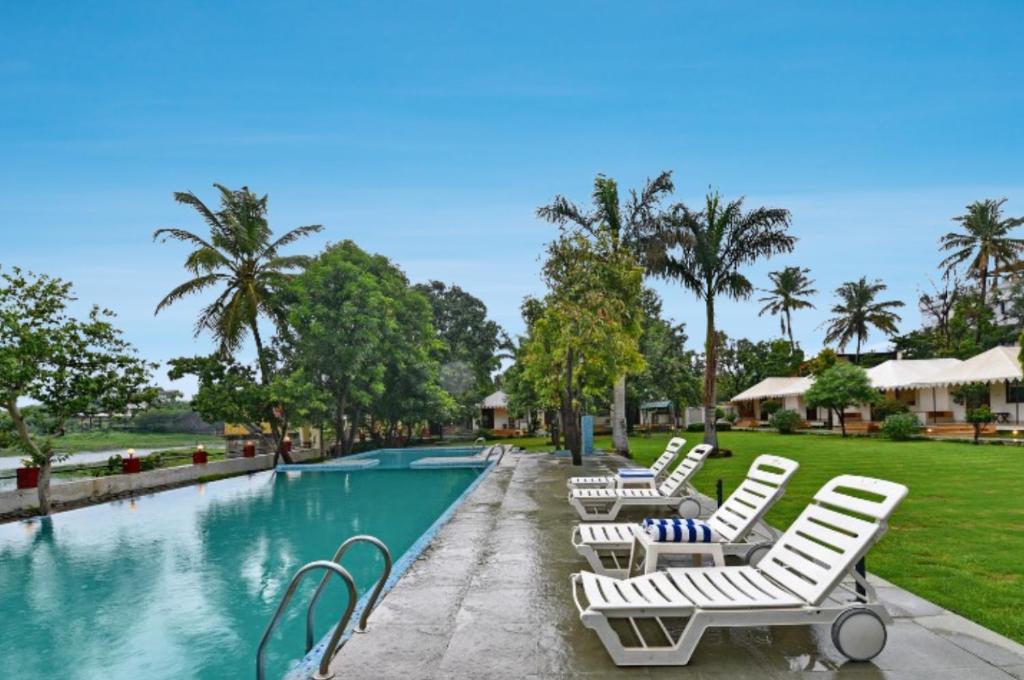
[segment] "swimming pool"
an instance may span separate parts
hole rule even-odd
[[[0,525],[0,678],[127,678],[208,680],[251,676],[258,641],[294,571],[311,559],[328,559],[343,539],[363,532],[381,537],[398,560],[481,474],[481,468],[406,469],[398,452],[374,452],[391,460],[387,467],[331,474],[259,473],[61,513],[45,519]],[[279,678],[303,652],[305,603],[317,579],[311,577],[296,597],[267,652],[268,678]],[[362,593],[373,585],[382,566],[379,556],[368,546],[357,544],[343,560]],[[337,619],[345,603],[344,590],[335,578],[318,606],[318,639]],[[449,455],[434,448],[429,455]],[[406,460],[422,457],[416,450]]]

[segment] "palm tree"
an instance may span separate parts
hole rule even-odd
[[[202,309],[194,329],[197,338],[203,331],[213,332],[222,354],[229,355],[237,350],[248,333],[252,334],[260,367],[262,385],[270,384],[272,368],[259,329],[259,317],[269,318],[279,329],[285,325],[285,314],[279,292],[309,260],[306,256],[281,256],[279,250],[305,236],[323,230],[321,225],[299,226],[274,241],[266,217],[268,196],[259,197],[246,187],[236,191],[214,183],[220,193],[221,209],[215,212],[208,207],[192,192],[175,192],[174,199],[179,203],[193,207],[208,225],[210,233],[207,239],[185,229],[163,228],[154,231],[154,238],[164,242],[169,238],[191,244],[195,248],[185,260],[185,268],[193,277],[170,291],[156,307],[155,314],[182,298],[215,287],[221,288],[214,301]],[[267,415],[277,435],[277,419],[271,412]]]
[[[1002,208],[1007,198],[977,201],[967,206],[966,214],[952,218],[963,227],[963,232],[949,232],[940,239],[941,251],[954,251],[939,263],[947,277],[953,275],[958,266],[969,261],[968,268],[969,275],[979,280],[982,305],[987,304],[987,287],[991,266],[994,262],[997,274],[1001,267],[1011,267],[1017,263],[1020,255],[1024,250],[1024,240],[1010,237],[1010,231],[1024,223],[1024,217],[1002,218]],[[976,329],[976,341],[980,341],[981,326],[980,317]]]
[[[869,327],[873,326],[887,335],[895,334],[901,317],[890,309],[904,306],[903,302],[897,300],[876,302],[877,295],[887,289],[886,285],[878,280],[869,283],[864,276],[857,281],[847,282],[835,290],[840,302],[832,307],[833,317],[827,321],[828,325],[825,338],[826,343],[836,343],[841,350],[852,340],[856,341],[855,363],[859,364],[861,345],[868,339]]]
[[[704,210],[694,211],[681,204],[672,207],[666,218],[658,223],[655,230],[640,237],[639,243],[648,271],[657,276],[677,281],[697,295],[705,303],[707,324],[705,348],[704,401],[704,441],[717,447],[715,423],[717,363],[717,336],[715,322],[715,300],[720,295],[735,299],[747,299],[755,288],[741,272],[740,268],[763,258],[792,251],[797,238],[788,234],[790,215],[786,209],[761,207],[744,212],[742,198],[725,203],[717,193],[708,193]]]
[[[773,284],[773,288],[761,290],[769,295],[757,301],[766,303],[759,313],[759,317],[767,313],[780,316],[780,324],[782,335],[788,335],[791,351],[795,351],[791,317],[791,311],[799,309],[814,308],[813,304],[802,298],[817,294],[817,290],[811,287],[814,283],[807,275],[810,269],[790,266],[782,270],[769,273],[769,277]]]
[[[670,171],[664,171],[652,180],[648,179],[641,191],[630,190],[630,199],[621,205],[617,182],[613,179],[600,174],[595,178],[592,196],[592,210],[588,212],[560,195],[556,196],[551,204],[537,209],[537,216],[564,229],[568,226],[591,236],[608,235],[614,252],[619,253],[625,248],[632,248],[636,234],[651,228],[652,223],[660,219],[659,204],[662,198],[674,190]],[[628,455],[629,450],[626,417],[626,376],[622,375],[616,381],[613,388],[613,447],[621,454]],[[627,301],[627,309],[637,309],[640,301]]]

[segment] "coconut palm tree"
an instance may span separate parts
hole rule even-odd
[[[780,326],[782,334],[788,336],[792,352],[795,351],[791,315],[792,310],[814,308],[812,303],[802,298],[817,294],[817,290],[811,287],[814,282],[807,275],[810,269],[793,266],[789,266],[780,271],[769,272],[769,277],[773,284],[772,289],[761,289],[768,296],[758,299],[759,302],[766,303],[759,313],[759,317],[767,313],[780,316]]]
[[[1024,239],[1013,238],[1009,235],[1013,229],[1024,224],[1024,217],[1002,218],[1002,208],[1007,198],[977,201],[967,206],[967,213],[953,218],[963,227],[963,232],[949,232],[940,239],[941,251],[952,251],[940,264],[947,277],[954,275],[957,267],[966,262],[969,275],[979,281],[982,304],[987,304],[987,290],[990,268],[994,264],[996,274],[1003,267],[1011,267],[1017,263],[1020,255],[1024,250]],[[976,328],[976,340],[980,340],[981,327],[980,318]]]
[[[236,191],[214,183],[220,193],[221,209],[213,212],[193,192],[175,192],[174,199],[179,203],[193,207],[211,229],[208,239],[180,228],[162,228],[154,231],[154,239],[173,239],[191,244],[194,248],[185,261],[185,268],[193,277],[169,292],[156,307],[155,314],[182,298],[212,288],[220,289],[216,299],[202,309],[195,325],[195,336],[209,330],[219,343],[220,351],[226,355],[234,353],[250,332],[256,347],[263,385],[270,383],[271,369],[259,327],[259,317],[267,318],[280,328],[285,322],[279,291],[310,259],[304,255],[281,256],[279,250],[305,236],[323,230],[321,225],[299,226],[274,241],[266,217],[268,196],[259,197],[246,187]]]
[[[674,205],[664,219],[659,221],[654,231],[641,236],[637,242],[648,270],[653,275],[676,281],[696,294],[705,304],[707,324],[705,346],[704,402],[704,442],[717,447],[715,423],[717,363],[717,335],[715,323],[715,302],[720,295],[735,299],[747,299],[755,288],[740,271],[742,267],[763,258],[792,251],[797,239],[788,233],[790,215],[786,209],[761,207],[743,211],[743,199],[726,202],[715,192],[707,194],[704,208],[696,212],[683,204]]]
[[[902,318],[891,309],[905,306],[903,302],[895,300],[878,302],[875,298],[888,287],[880,281],[868,282],[865,276],[857,281],[843,283],[835,292],[840,301],[832,307],[833,317],[826,322],[828,326],[825,338],[826,343],[836,343],[841,350],[852,341],[856,341],[855,363],[859,364],[861,346],[868,338],[871,325],[888,336],[897,333],[897,325]]]
[[[659,218],[659,205],[662,198],[674,190],[670,171],[665,171],[653,179],[649,179],[639,193],[631,189],[629,199],[621,204],[617,182],[613,179],[600,174],[595,178],[592,196],[592,209],[587,211],[560,195],[556,196],[551,204],[538,208],[537,216],[564,229],[568,227],[595,237],[604,234],[608,236],[613,250],[617,253],[633,247],[635,235],[647,229]],[[616,381],[613,388],[613,447],[621,454],[628,455],[629,450],[626,417],[626,376],[622,375]],[[639,311],[639,300],[626,301],[626,309]]]

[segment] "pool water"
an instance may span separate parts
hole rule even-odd
[[[364,532],[384,540],[397,560],[473,482],[481,470],[469,468],[416,470],[378,469],[329,474],[259,473],[61,513],[48,518],[0,525],[0,678],[34,679],[38,678],[218,680],[254,676],[256,646],[294,571],[310,560],[330,558],[343,539]],[[309,577],[281,622],[267,653],[267,678],[280,678],[304,653],[305,603],[318,578]],[[343,560],[355,579],[361,595],[373,585],[383,562],[370,546],[356,545]],[[345,590],[335,579],[318,606],[316,639],[321,639],[345,608]]]
[[[481,452],[481,447],[446,447],[439,448],[382,449],[344,457],[340,461],[364,460],[368,459],[380,461],[378,469],[395,469],[408,467],[410,463],[426,458],[446,457],[461,458],[475,455]]]

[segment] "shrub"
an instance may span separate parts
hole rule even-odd
[[[725,418],[730,424],[734,424],[738,418],[738,413],[734,410],[726,413]]]
[[[901,414],[909,412],[909,407],[903,402],[897,399],[885,398],[872,408],[874,420],[884,421],[890,416],[896,414]]]
[[[800,414],[792,410],[781,410],[776,412],[771,416],[770,425],[782,434],[792,434],[797,428],[802,420]]]
[[[725,415],[725,410],[721,407],[716,407],[715,412],[715,416],[716,420],[724,419]]]
[[[762,414],[764,414],[770,417],[781,409],[783,405],[781,401],[773,399],[768,399],[761,403],[760,409]]]
[[[704,424],[700,422],[695,422],[686,426],[686,432],[704,432]],[[731,424],[727,422],[723,422],[721,423],[716,423],[715,429],[719,432],[731,430]]]
[[[881,430],[884,436],[896,441],[902,441],[910,439],[920,431],[920,424],[917,418],[913,414],[905,412],[889,414],[883,422],[881,426]]]

